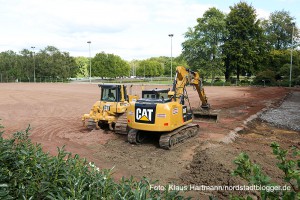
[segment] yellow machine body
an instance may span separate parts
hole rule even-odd
[[[139,103],[135,102],[135,103],[131,105],[128,109],[127,117],[128,119],[128,126],[135,129],[144,131],[159,132],[165,132],[172,131],[178,128],[191,122],[192,120],[192,115],[187,112],[187,106],[179,104],[178,102],[173,102],[153,104],[148,105],[144,103]]]
[[[89,114],[84,114],[84,116],[82,118],[83,122],[84,121],[87,119],[91,119],[96,122],[101,121],[105,122],[109,124],[115,122],[117,114],[121,114],[125,113],[127,108],[129,105],[130,104],[126,101],[122,102],[111,102],[101,101],[97,101],[93,106]]]
[[[142,91],[142,97],[130,105],[127,113],[128,125],[131,129],[128,134],[128,141],[131,143],[141,143],[143,139],[143,135],[152,133],[155,134],[160,133],[160,138],[159,143],[161,148],[170,149],[174,146],[184,142],[186,140],[197,135],[200,125],[192,123],[193,119],[193,112],[190,106],[189,100],[186,88],[188,84],[193,86],[197,92],[202,103],[201,108],[206,111],[206,115],[212,115],[207,111],[211,108],[208,103],[208,99],[204,91],[200,77],[198,73],[179,65],[176,69],[175,79],[171,90],[162,90],[156,89],[154,90]],[[198,116],[203,113],[200,110]],[[216,114],[212,116],[216,118]]]
[[[110,130],[116,130],[116,125],[120,119],[120,117],[123,117],[127,127],[126,113],[127,109],[132,101],[136,101],[139,97],[136,95],[127,95],[126,85],[108,85],[100,84],[98,85],[101,89],[101,95],[100,100],[95,102],[90,111],[89,114],[83,114],[82,119],[84,125],[91,129],[95,128],[99,128],[105,125],[109,125]],[[88,123],[85,122],[88,120]]]

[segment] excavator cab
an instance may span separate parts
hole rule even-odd
[[[98,85],[101,89],[101,101],[112,102],[118,102],[127,100],[126,88],[125,86],[121,87],[121,85]]]
[[[158,88],[151,90],[143,90],[142,93],[142,98],[137,101],[140,102],[152,102],[157,103],[162,102],[160,103],[170,102],[171,100],[168,96],[169,89],[156,89]]]

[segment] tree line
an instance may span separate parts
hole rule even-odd
[[[248,76],[255,75],[261,79],[257,81],[263,80],[271,83],[280,80],[286,80],[289,75],[289,70],[291,59],[291,51],[293,48],[293,80],[300,82],[300,62],[300,53],[297,49],[299,46],[299,34],[298,29],[295,24],[295,18],[290,16],[289,12],[282,10],[271,13],[268,19],[258,19],[255,8],[245,2],[240,2],[230,7],[230,12],[226,15],[216,8],[211,8],[206,11],[201,18],[197,18],[197,24],[185,33],[186,40],[182,43],[183,48],[182,55],[192,69],[200,71],[203,76],[209,76],[214,80],[216,76],[225,76],[226,81],[230,81],[233,77],[239,81],[241,76]]]
[[[70,56],[68,52],[63,52],[59,51],[56,47],[48,46],[36,53],[33,51],[26,49],[24,49],[18,53],[10,50],[0,53],[0,68],[1,82],[19,81],[28,82],[32,82],[36,81],[40,82],[45,80],[50,81],[61,81],[65,80],[70,77],[74,77],[78,72],[78,68],[74,58]]]
[[[68,52],[62,52],[57,48],[53,46],[48,46],[37,52],[28,49],[24,49],[18,53],[10,50],[0,53],[0,82],[35,82],[49,82],[66,81],[70,78],[75,78],[90,77],[90,64],[91,66],[91,76],[94,77],[106,78],[135,77],[139,77],[170,76],[171,68],[170,57],[159,57],[142,60],[137,60],[127,61],[121,58],[120,56],[103,52],[97,54],[91,58],[79,56],[80,57],[71,57]],[[172,61],[173,69],[173,73],[175,73],[175,67],[178,65],[188,66],[182,57],[177,57]]]
[[[174,76],[176,66],[181,65],[189,67],[195,71],[199,71],[202,77],[217,81],[220,76],[225,77],[226,81],[239,81],[241,76],[247,77],[256,76],[256,81],[260,82],[263,80],[269,83],[273,83],[277,81],[285,81],[289,78],[291,57],[291,50],[293,50],[292,76],[294,83],[300,83],[300,70],[299,31],[296,25],[294,24],[295,20],[287,11],[275,11],[271,13],[268,19],[258,19],[255,9],[250,5],[244,2],[240,2],[230,7],[230,11],[227,15],[214,7],[207,10],[202,17],[197,19],[197,24],[193,27],[188,28],[185,34],[185,40],[182,44],[182,52],[180,56],[173,58],[172,63],[170,57],[161,56],[142,60],[137,60],[127,61],[116,55],[103,52],[98,53],[90,59],[86,57],[71,57],[68,52],[62,52],[54,46],[48,46],[35,53],[33,50],[24,49],[18,53],[10,51],[0,52],[0,68],[1,82],[12,81],[19,80],[33,82],[35,77],[37,81],[50,80],[65,80],[72,77],[89,77],[90,74],[89,69],[91,63],[91,77],[112,78],[134,76],[143,77],[166,76],[170,76],[171,72],[171,65]]]

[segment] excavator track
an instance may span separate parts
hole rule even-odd
[[[143,142],[145,138],[145,135],[142,134],[141,131],[134,129],[130,129],[129,133],[128,131],[128,136],[127,138],[129,143],[134,144],[139,144]]]
[[[127,139],[129,143],[134,144],[138,144],[136,137],[138,132],[139,131],[135,129],[131,129],[128,133]]]
[[[197,135],[199,131],[199,125],[197,124],[190,123],[175,130],[167,133],[162,134],[159,141],[159,144],[161,148],[169,150],[174,148],[182,144],[187,140]]]
[[[168,150],[177,147],[181,144],[182,144],[187,140],[197,135],[199,130],[199,125],[197,124],[193,124],[191,123],[177,129],[173,131],[162,134],[160,138],[159,143],[160,147]],[[135,129],[131,129],[128,133],[128,137],[127,138],[129,143],[134,144],[141,144],[144,139],[143,134],[142,136],[141,131]]]
[[[124,135],[128,134],[129,128],[127,124],[127,117],[126,112],[122,114],[118,117],[118,118],[115,125],[115,133],[119,134],[123,134]]]

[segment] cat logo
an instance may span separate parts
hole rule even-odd
[[[141,123],[154,124],[155,122],[156,105],[154,104],[142,104],[136,103],[135,106],[135,121],[139,123]]]
[[[136,111],[136,119],[140,121],[148,121],[146,122],[152,121],[152,117],[153,109],[147,109],[137,108]]]
[[[104,111],[109,111],[110,109],[110,105],[104,105],[103,108]]]

